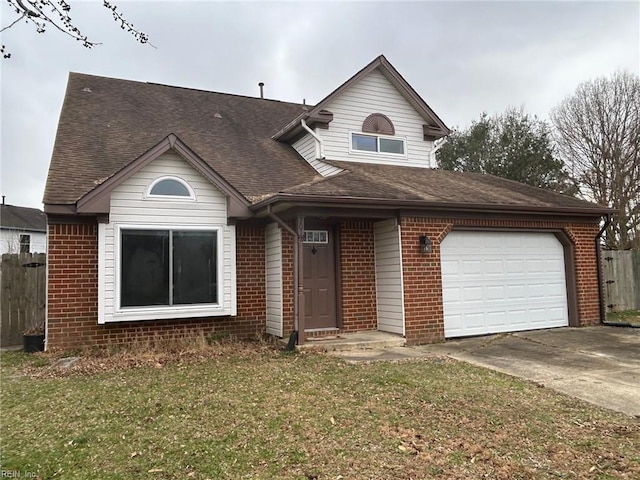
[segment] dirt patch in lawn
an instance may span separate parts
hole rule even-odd
[[[61,378],[71,376],[85,376],[114,371],[148,367],[160,368],[170,365],[195,365],[218,358],[228,358],[232,356],[240,359],[249,357],[253,358],[260,354],[272,354],[278,351],[275,343],[264,341],[243,342],[230,338],[213,341],[198,337],[182,337],[173,339],[164,339],[151,342],[141,342],[128,345],[108,348],[85,349],[72,352],[41,352],[28,356],[17,372],[33,378]],[[65,363],[64,359],[74,359]]]

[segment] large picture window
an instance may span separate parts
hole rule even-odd
[[[173,230],[121,229],[120,308],[137,307],[218,304],[218,232],[214,230]]]

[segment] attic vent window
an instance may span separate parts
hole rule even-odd
[[[375,113],[368,116],[364,121],[362,127],[362,132],[369,133],[394,136],[395,132],[394,126],[389,118],[383,114],[379,113]]]
[[[152,182],[148,187],[146,197],[153,198],[160,198],[176,200],[195,200],[195,193],[189,184],[177,177],[160,177]]]

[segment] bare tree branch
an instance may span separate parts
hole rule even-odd
[[[71,5],[65,0],[6,0],[20,17],[8,26],[2,28],[1,33],[13,27],[22,19],[34,26],[37,33],[45,33],[48,27],[50,26],[78,41],[87,49],[101,44],[88,39],[74,23],[70,17]],[[139,30],[118,11],[116,5],[108,1],[104,0],[103,6],[111,11],[113,19],[120,25],[121,29],[126,30],[134,36],[135,40],[142,44],[148,44],[155,48],[150,42],[147,34]],[[0,52],[6,59],[12,55],[5,52],[4,44]]]
[[[600,78],[580,85],[573,96],[567,98],[552,111],[551,118],[554,125],[558,149],[583,197],[614,208],[619,212],[606,233],[606,245],[611,248],[640,248],[640,76],[625,72],[618,72],[610,78]]]
[[[17,23],[27,16],[27,13],[25,12],[13,22],[9,25],[0,29],[0,33],[12,27]]]

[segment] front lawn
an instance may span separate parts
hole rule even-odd
[[[346,364],[335,358],[319,355],[286,355],[267,348],[227,347],[217,352],[215,346],[197,356],[175,355],[173,360],[86,358],[65,374],[49,368],[50,356],[2,353],[1,426],[1,470],[39,478],[125,479],[136,478],[170,479],[279,478],[321,479],[516,478],[640,478],[640,421],[578,401],[539,386],[467,364],[438,358],[404,363]]]

